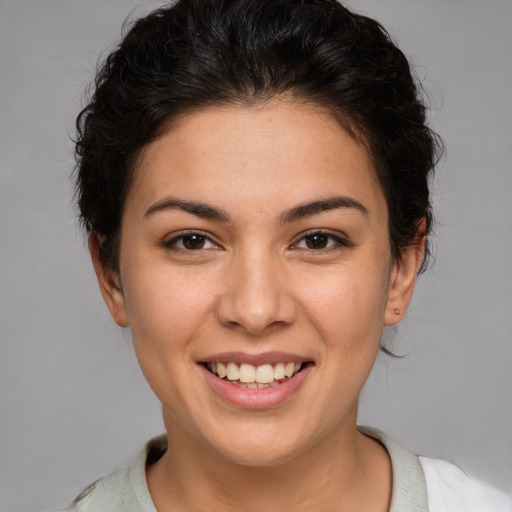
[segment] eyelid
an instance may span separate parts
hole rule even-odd
[[[330,230],[323,229],[312,229],[305,232],[301,233],[291,245],[292,249],[302,250],[311,251],[309,252],[319,253],[332,250],[341,247],[350,247],[354,245],[352,242],[350,242],[347,236],[339,232],[333,232]],[[313,236],[315,235],[324,235],[330,238],[336,242],[336,244],[329,246],[325,248],[318,249],[302,248],[297,247],[298,244],[303,241],[309,236]]]
[[[318,253],[334,250],[340,247],[349,247],[355,245],[349,241],[347,236],[339,232],[334,232],[333,231],[319,228],[321,229],[311,229],[304,232],[297,236],[290,246],[291,250],[303,250],[311,252]],[[211,234],[201,230],[195,229],[189,229],[172,233],[162,243],[163,247],[167,249],[171,249],[181,240],[187,236],[197,235],[202,237],[214,246],[195,250],[187,249],[179,247],[174,247],[175,250],[189,253],[215,249],[222,249],[222,246],[214,238]],[[328,237],[335,243],[323,248],[315,249],[296,247],[309,236],[315,235],[323,235]]]
[[[215,241],[211,234],[200,230],[194,229],[190,229],[188,230],[184,230],[172,233],[164,240],[162,245],[167,249],[172,249],[175,244],[182,239],[187,236],[197,235],[203,237],[208,241],[215,246],[215,248],[209,247],[205,249],[198,249],[195,251],[178,247],[173,248],[176,250],[189,253],[222,248],[219,243]]]

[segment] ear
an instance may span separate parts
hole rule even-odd
[[[88,239],[90,252],[92,261],[97,278],[101,293],[113,319],[119,326],[126,327],[129,325],[126,310],[124,296],[120,281],[119,275],[116,271],[106,264],[101,255],[100,245],[96,233],[91,233]]]
[[[402,319],[408,307],[412,297],[414,287],[419,270],[423,261],[426,241],[425,230],[425,221],[423,220],[418,224],[417,236],[414,245],[404,251],[398,260],[394,263],[392,271],[384,320],[384,326],[390,326],[398,324]]]

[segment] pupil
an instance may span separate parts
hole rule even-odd
[[[203,236],[197,235],[190,235],[183,238],[183,244],[186,249],[192,250],[197,249],[201,249],[204,245],[205,241]]]
[[[307,238],[307,244],[308,248],[313,249],[321,249],[326,247],[327,246],[328,238],[326,235],[322,234],[315,234]]]

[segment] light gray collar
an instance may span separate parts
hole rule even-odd
[[[390,508],[390,512],[428,512],[428,505],[426,483],[426,479],[417,456],[405,450],[392,441],[388,436],[378,429],[362,426],[358,426],[358,430],[362,433],[380,442],[386,449],[390,457],[391,461],[393,477],[392,488],[392,498]]]

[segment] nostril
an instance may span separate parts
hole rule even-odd
[[[253,277],[249,281],[248,277],[233,281],[232,287],[220,295],[216,305],[216,315],[219,323],[228,328],[242,330],[252,335],[258,335],[265,334],[270,330],[288,325],[294,322],[297,313],[295,303],[286,291],[286,286],[274,279],[270,283],[268,277],[257,280]]]

